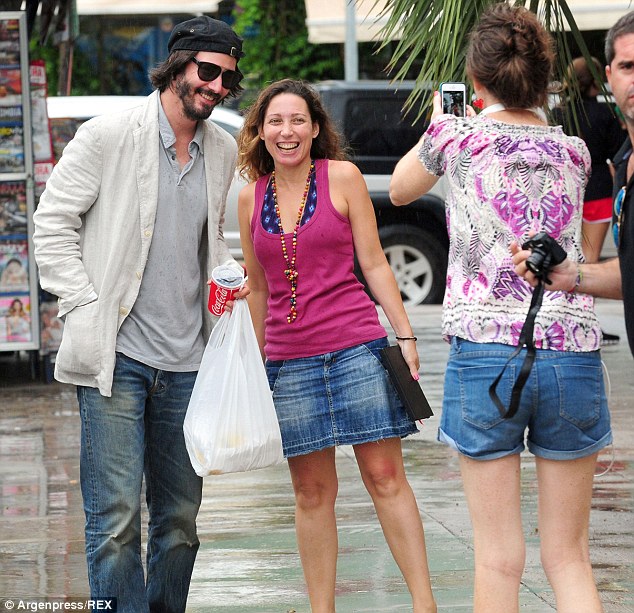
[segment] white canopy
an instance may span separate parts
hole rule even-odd
[[[126,15],[141,14],[145,15],[162,14],[204,14],[215,13],[218,9],[219,0],[186,0],[176,3],[172,1],[160,0],[77,0],[78,15]]]
[[[307,15],[306,21],[310,43],[340,43],[345,41],[345,16],[347,0],[305,0]],[[567,0],[580,30],[608,30],[619,17],[634,9],[634,4],[627,0]],[[378,18],[385,6],[385,0],[350,0],[356,4],[356,37],[359,42],[379,40],[379,32],[385,23],[385,18]]]
[[[634,9],[634,5],[628,0],[567,0],[580,30],[609,30],[619,18]]]
[[[306,22],[308,31],[308,40],[312,43],[340,43],[345,41],[345,17],[347,0],[305,0],[307,16]],[[377,40],[378,31],[385,25],[386,20],[379,17],[385,6],[385,0],[351,0],[355,3],[356,15],[356,40],[362,42]]]

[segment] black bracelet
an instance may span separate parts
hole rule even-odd
[[[418,338],[414,336],[410,337],[403,337],[395,336],[396,340],[399,341],[411,340],[416,341],[418,340]]]

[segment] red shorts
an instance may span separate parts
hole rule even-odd
[[[609,223],[612,219],[612,198],[610,197],[584,202],[583,209],[583,222],[591,224],[600,223]]]

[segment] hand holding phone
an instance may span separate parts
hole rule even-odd
[[[466,113],[466,87],[465,83],[457,82],[443,82],[440,86],[440,92],[442,104],[442,109],[444,114],[452,114],[459,117],[465,117]]]

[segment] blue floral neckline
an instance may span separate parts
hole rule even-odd
[[[268,233],[273,234],[279,234],[278,218],[275,209],[271,182],[269,178],[266,190],[261,215],[261,221],[263,229]],[[317,202],[317,191],[316,172],[313,172],[311,177],[309,190],[300,226],[305,225],[313,216],[316,210]]]

